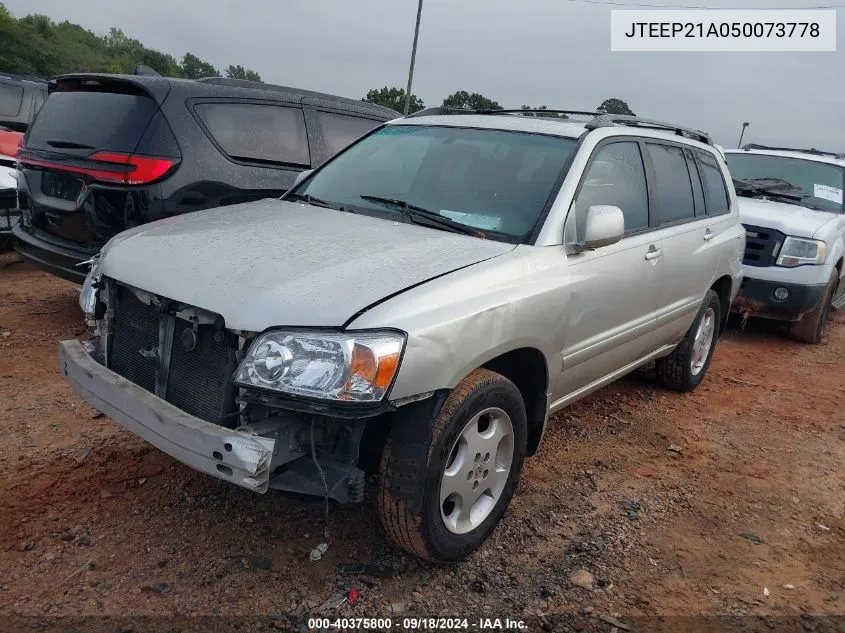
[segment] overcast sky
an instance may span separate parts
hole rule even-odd
[[[836,53],[627,53],[610,51],[610,6],[566,0],[425,0],[413,90],[429,105],[436,105],[448,94],[458,89],[481,93],[510,108],[525,104],[574,109],[595,109],[606,97],[622,97],[637,114],[706,129],[722,144],[735,147],[742,120],[751,122],[743,142],[812,146],[845,152],[845,8],[839,8]],[[147,45],[181,58],[187,50],[221,68],[237,63],[257,70],[265,81],[360,98],[371,88],[406,85],[417,0],[197,0],[2,0],[13,14],[44,13],[57,21],[68,19],[100,34],[115,26]],[[650,4],[751,8],[793,8],[844,4],[844,0],[648,0]]]

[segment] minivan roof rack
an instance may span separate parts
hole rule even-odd
[[[0,71],[0,79],[5,79],[21,81],[26,81],[34,83],[43,84],[47,84],[49,80],[39,77],[25,74],[11,73]]]
[[[828,156],[840,159],[845,159],[845,152],[831,152],[820,150],[815,148],[803,149],[784,147],[767,146],[760,144],[746,144],[740,149],[747,150],[761,150],[784,151],[789,151],[809,154],[823,156]]]
[[[505,114],[512,115],[560,114],[593,117],[585,126],[589,131],[605,127],[628,126],[671,131],[678,135],[710,145],[715,145],[708,133],[698,130],[656,120],[627,115],[608,114],[592,111],[549,109],[505,109],[501,110],[450,108],[440,106],[426,109],[410,114],[408,118],[436,115],[459,114],[494,115]]]

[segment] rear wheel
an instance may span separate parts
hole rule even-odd
[[[709,368],[716,345],[721,319],[721,302],[715,291],[709,290],[697,315],[682,341],[668,357],[657,360],[656,367],[658,380],[668,388],[679,391],[692,391],[701,383]]]
[[[815,309],[807,313],[798,321],[790,324],[789,329],[790,338],[798,342],[816,344],[820,342],[824,336],[834,294],[839,282],[838,271],[834,269],[820,301]]]
[[[379,514],[387,534],[400,547],[424,559],[435,561],[455,561],[466,557],[486,540],[502,517],[513,494],[525,458],[527,431],[525,406],[519,391],[510,380],[492,371],[479,369],[471,373],[450,395],[424,438],[400,421],[391,429],[380,466]]]

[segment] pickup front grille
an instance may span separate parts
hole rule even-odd
[[[777,258],[786,236],[778,231],[763,227],[744,225],[746,232],[746,246],[742,264],[757,267],[767,267],[775,265]]]
[[[163,372],[164,363],[158,357],[160,327],[164,318],[175,318],[169,364],[168,377],[164,399],[189,414],[207,421],[230,426],[233,421],[231,415],[235,410],[235,392],[232,377],[235,370],[236,337],[222,328],[212,325],[198,325],[162,312],[138,299],[133,292],[118,285],[109,362],[112,370],[148,391],[156,394],[156,371]]]

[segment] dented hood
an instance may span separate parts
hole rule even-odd
[[[220,208],[161,220],[130,230],[126,238],[118,237],[102,258],[101,269],[106,276],[138,288],[222,315],[228,328],[258,332],[272,326],[341,326],[358,312],[383,299],[435,277],[511,251],[515,245],[450,233],[425,227],[273,199]]]
[[[739,209],[740,219],[743,224],[774,229],[786,235],[798,237],[812,238],[821,227],[828,222],[840,216],[835,213],[814,210],[798,205],[763,199],[739,197]]]

